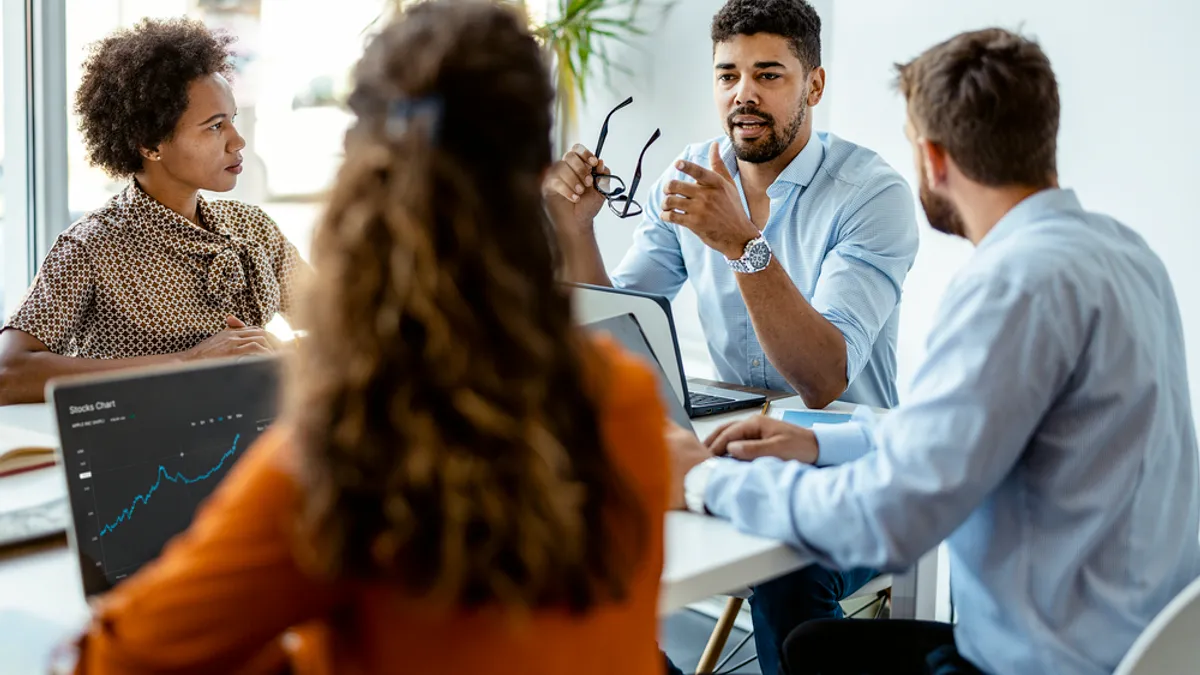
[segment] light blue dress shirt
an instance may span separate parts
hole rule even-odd
[[[1021,202],[996,225],[949,288],[907,403],[869,426],[854,421],[835,427],[815,427],[823,463],[848,462],[825,469],[770,458],[745,464],[723,459],[713,470],[705,494],[707,508],[745,530],[788,541],[831,566],[903,569],[948,537],[958,649],[987,672],[1058,675],[1111,673],[1135,638],[1166,603],[1200,573],[1196,434],[1190,407],[1181,321],[1174,292],[1163,264],[1137,234],[1111,218],[1084,211],[1072,191],[1045,190]]]
[[[905,181],[875,153],[827,133],[817,133],[767,190],[771,213],[762,234],[803,296],[844,335],[847,346],[847,389],[841,400],[889,408],[897,403],[895,351],[901,288],[917,252],[918,240],[914,201]],[[709,248],[688,229],[660,220],[665,186],[672,179],[692,181],[672,165],[644,201],[645,217],[635,233],[633,245],[612,276],[614,286],[673,297],[688,279],[696,289],[700,319],[719,378],[727,382],[792,392],[792,388],[767,359],[757,339],[734,275],[722,254]],[[720,137],[722,156],[736,182],[744,207],[749,213],[731,141]],[[708,167],[711,141],[687,147],[681,158]]]

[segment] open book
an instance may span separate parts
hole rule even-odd
[[[60,469],[55,466],[55,447],[58,441],[53,435],[0,424],[0,547],[58,534],[64,530],[70,518],[69,506],[65,497],[65,482]]]
[[[56,439],[44,434],[8,426],[0,425],[0,477],[51,466],[55,464],[55,449]]]

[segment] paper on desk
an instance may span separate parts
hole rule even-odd
[[[7,513],[32,507],[66,498],[65,482],[61,467],[54,466],[7,476],[0,478],[0,513]]]
[[[0,456],[11,449],[27,447],[55,448],[58,444],[57,438],[52,435],[35,431],[0,424]]]
[[[78,632],[80,627],[73,627],[60,624],[40,616],[21,611],[0,609],[0,661],[3,665],[4,673],[21,674],[29,673],[64,672],[57,669],[73,650],[62,649]]]

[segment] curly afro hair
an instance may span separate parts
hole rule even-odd
[[[821,66],[821,45],[820,41],[821,21],[815,9],[806,0],[729,0],[713,18],[710,34],[715,45],[727,41],[738,35],[750,35],[764,33],[782,36],[788,40],[792,51],[807,68],[815,68]]]
[[[91,45],[83,66],[84,74],[75,99],[75,112],[79,117],[89,162],[117,178],[128,177],[142,170],[143,163],[139,148],[152,148],[169,139],[188,104],[187,86],[197,78],[216,73],[228,77],[232,74],[230,45],[236,38],[222,32],[212,32],[200,21],[180,18],[168,20],[145,19],[129,29],[120,30]]]

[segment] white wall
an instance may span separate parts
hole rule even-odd
[[[644,162],[643,181],[636,197],[640,202],[652,185],[688,144],[710,139],[723,132],[712,98],[712,45],[709,32],[712,17],[725,0],[680,0],[664,20],[651,10],[643,13],[643,26],[652,32],[629,47],[613,46],[614,59],[633,72],[629,75],[614,73],[610,87],[598,77],[578,118],[577,141],[593,148],[606,113],[625,98],[633,95],[635,102],[614,116],[602,155],[614,172],[627,181],[631,179],[639,151],[657,127],[663,135],[650,149]],[[676,301],[674,312],[688,376],[714,376],[696,314],[694,291],[686,284]],[[638,219],[618,219],[605,208],[596,224],[597,237],[606,265],[610,270],[618,264],[628,248]],[[814,109],[814,120],[819,127],[826,126],[827,112],[823,104]],[[813,3],[823,15],[831,12],[833,0],[818,0]]]
[[[997,25],[1035,36],[1049,56],[1059,80],[1062,112],[1059,146],[1060,184],[1075,189],[1087,209],[1109,213],[1140,232],[1166,263],[1180,301],[1190,360],[1190,381],[1200,383],[1200,214],[1195,197],[1200,190],[1200,127],[1196,118],[1200,105],[1200,5],[1190,0],[1159,0],[1137,3],[1122,0],[1009,0],[1005,2],[950,0],[838,0],[827,29],[833,49],[827,53],[830,129],[879,152],[915,186],[911,152],[903,136],[904,104],[891,87],[892,63],[908,59],[959,31]],[[905,286],[899,348],[900,386],[903,393],[923,352],[924,337],[931,328],[934,310],[951,275],[969,256],[970,246],[934,232],[923,224],[920,254]],[[1192,386],[1193,405],[1200,418],[1200,387]]]
[[[960,31],[994,25],[1020,29],[1039,38],[1059,77],[1063,109],[1059,146],[1059,166],[1062,185],[1076,189],[1087,208],[1110,213],[1142,233],[1167,264],[1179,296],[1189,348],[1191,380],[1200,382],[1200,247],[1200,208],[1189,208],[1200,189],[1200,49],[1200,3],[1178,0],[1132,3],[1127,0],[836,0],[814,2],[823,19],[823,52],[828,74],[826,98],[814,111],[817,126],[877,150],[915,186],[910,150],[903,136],[904,105],[892,87],[893,65]],[[593,145],[605,112],[628,94],[636,101],[614,118],[604,156],[618,173],[631,174],[640,147],[657,126],[664,134],[647,155],[646,188],[686,144],[721,133],[711,94],[711,47],[708,24],[723,0],[682,0],[652,36],[614,54],[636,74],[615,76],[611,90],[597,83],[580,115],[579,138]],[[933,232],[922,222],[921,251],[906,284],[898,349],[900,390],[903,394],[924,351],[924,342],[946,283],[971,253],[967,243]],[[689,372],[704,375],[706,358],[690,288],[686,287],[675,307]],[[604,211],[597,225],[601,249],[611,269],[627,249],[635,222],[618,220]],[[1200,388],[1193,387],[1193,403],[1200,418]]]

